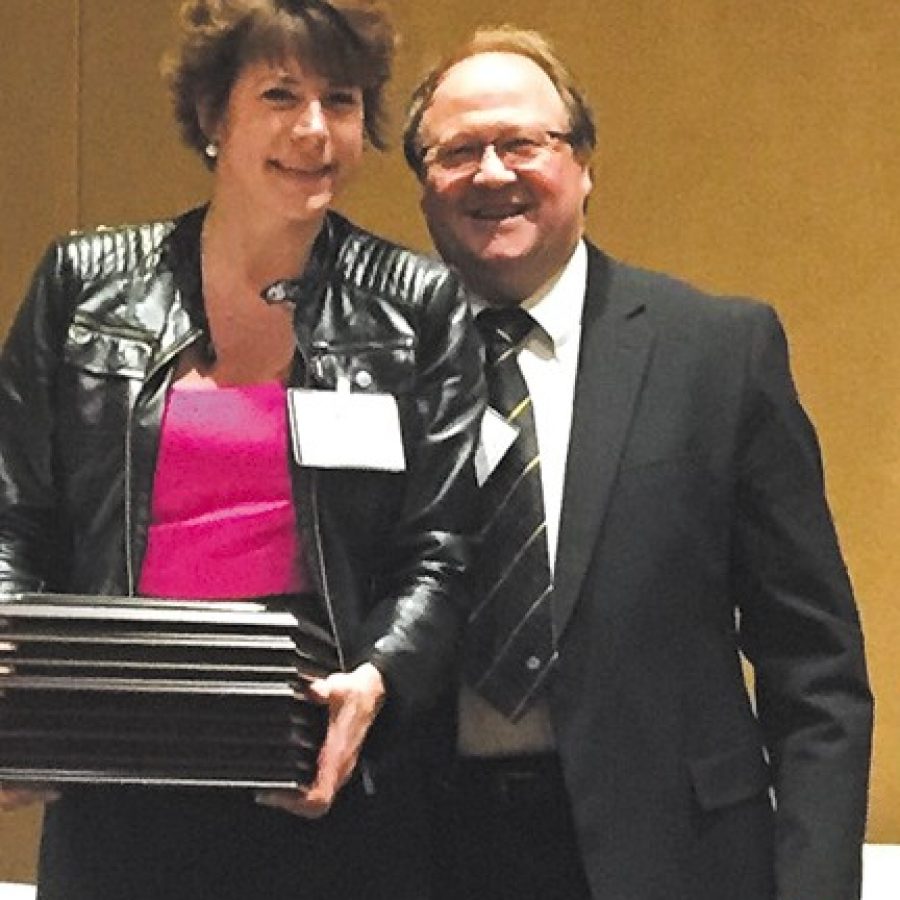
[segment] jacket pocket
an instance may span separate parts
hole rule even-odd
[[[69,326],[64,351],[64,359],[69,365],[95,375],[140,379],[145,376],[150,364],[154,349],[154,339],[135,330],[103,325],[84,318],[75,317]]]
[[[395,339],[366,342],[316,342],[312,344],[310,364],[313,380],[316,386],[333,389],[342,381],[349,384],[352,390],[361,392],[398,394],[410,391],[415,383],[416,367],[415,342],[413,336],[402,336]]]
[[[769,788],[770,782],[768,768],[761,749],[757,746],[749,745],[735,748],[713,755],[689,760],[688,765],[695,793],[701,807],[708,811],[737,803],[755,796]]]

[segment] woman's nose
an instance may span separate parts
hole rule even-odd
[[[326,131],[326,124],[321,102],[317,100],[312,100],[305,105],[295,120],[291,130],[291,137],[300,138],[309,135],[320,135]]]

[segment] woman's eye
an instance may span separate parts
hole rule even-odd
[[[285,88],[276,87],[267,89],[263,94],[264,99],[276,105],[284,106],[291,105],[296,101],[296,97],[293,92]]]
[[[329,93],[325,99],[326,105],[334,109],[354,109],[361,103],[361,98],[358,92],[351,90],[337,90]]]

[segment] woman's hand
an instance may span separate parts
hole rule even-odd
[[[55,801],[59,795],[57,791],[20,784],[0,783],[0,811],[7,812],[37,803],[50,803]]]
[[[257,794],[258,802],[309,818],[317,818],[328,812],[340,788],[348,781],[356,765],[362,744],[371,725],[384,702],[385,686],[380,672],[371,663],[365,663],[350,673],[336,673],[312,683],[309,690],[311,698],[328,707],[328,726],[326,736],[318,758],[318,766],[315,780],[306,791],[267,791]]]

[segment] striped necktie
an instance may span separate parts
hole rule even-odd
[[[519,351],[536,324],[525,310],[517,308],[483,310],[476,319],[487,347],[487,379],[490,405],[519,431],[508,451],[486,481],[481,491],[482,527],[473,576],[477,594],[475,609],[470,618],[463,673],[467,682],[503,714],[514,720],[526,711],[556,660],[556,651],[551,612],[552,576],[549,566],[539,456],[531,399],[517,360]]]

